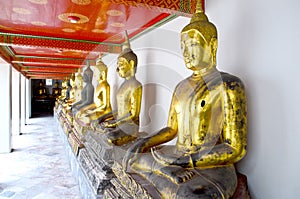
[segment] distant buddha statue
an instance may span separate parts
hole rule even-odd
[[[42,81],[41,82],[40,80],[39,85],[36,90],[36,95],[35,97],[40,99],[47,98],[47,94],[46,89]]]
[[[62,106],[66,107],[70,107],[75,101],[75,74],[72,74],[68,82],[68,96],[66,100],[65,99],[65,104]]]
[[[72,103],[71,110],[74,115],[75,114],[82,108],[93,103],[94,87],[92,84],[93,72],[90,68],[89,61],[87,67],[83,73],[83,81],[85,84],[81,92],[81,99],[73,104]]]
[[[102,116],[92,123],[92,127],[98,131],[106,134],[107,140],[110,143],[116,145],[123,145],[136,138],[139,128],[139,117],[141,104],[142,92],[142,87],[141,83],[137,80],[135,76],[137,65],[137,56],[131,49],[126,31],[126,39],[125,44],[123,47],[123,52],[119,55],[118,59],[117,72],[121,78],[124,78],[124,81],[121,85],[117,92],[116,97],[117,105],[117,109],[115,113],[111,112]]]
[[[94,93],[94,103],[90,104],[79,110],[75,117],[75,119],[80,125],[85,126],[90,126],[91,121],[95,120],[101,116],[110,112],[111,112],[110,95],[110,87],[107,81],[107,73],[108,69],[106,65],[102,62],[101,58],[99,58],[96,64],[94,73],[100,73],[96,76],[99,76],[98,81],[98,85]]]
[[[183,28],[181,35],[182,51],[186,67],[193,71],[192,75],[179,83],[175,89],[171,102],[167,127],[145,138],[141,138],[130,147],[123,160],[123,171],[138,173],[146,180],[154,185],[163,198],[231,198],[235,191],[237,184],[237,178],[234,164],[244,157],[246,150],[246,127],[247,123],[246,112],[246,100],[244,86],[240,79],[230,74],[218,71],[216,67],[217,35],[216,27],[209,21],[202,9],[201,0],[197,5],[197,10],[188,25]],[[162,144],[177,137],[177,145],[162,145]]]
[[[66,94],[68,87],[67,82],[69,81],[66,79],[62,81],[62,88],[60,98],[59,96],[58,101],[60,101],[60,102],[64,100],[66,98]]]
[[[61,90],[63,90],[59,87],[59,83],[57,81],[56,83],[55,81],[54,86],[52,89],[52,97],[55,98],[59,98],[57,97],[61,96]]]
[[[75,102],[77,102],[81,100],[81,92],[83,88],[83,82],[82,73],[81,75],[82,71],[80,67],[77,72],[75,74]]]

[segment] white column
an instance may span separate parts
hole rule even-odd
[[[30,119],[31,117],[31,81],[30,79],[26,79],[25,82],[25,92],[26,106],[25,104],[26,109],[25,114],[26,112],[25,119],[25,123],[28,124],[29,117]]]
[[[12,112],[11,103],[11,84],[12,70],[10,65],[8,64],[0,64],[0,88],[2,95],[0,99],[0,108],[1,112],[0,117],[0,128],[1,126],[0,135],[0,153],[7,153],[11,152],[11,130],[12,132],[11,121]]]
[[[21,128],[20,130],[22,133],[26,124],[26,119],[25,121],[26,115],[26,79],[22,74],[21,76],[20,85],[21,89],[20,87],[21,94],[20,92],[21,104],[21,106],[20,110],[21,108],[20,118],[21,122],[20,123],[20,128]]]
[[[20,133],[20,113],[21,109],[20,108],[21,104],[20,87],[20,73],[13,68],[12,71],[12,134],[15,135],[19,135]]]

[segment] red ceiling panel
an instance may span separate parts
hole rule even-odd
[[[127,29],[130,38],[143,34],[144,31],[151,27],[156,27],[172,19],[178,15],[189,15],[194,12],[196,5],[196,0],[175,0],[171,1],[167,0],[0,0],[0,56],[6,61],[10,63],[18,70],[28,78],[45,78],[62,79],[70,75],[75,69],[85,65],[85,60],[93,61],[98,58],[100,54],[113,53],[120,53],[122,45],[124,41],[124,33]]]

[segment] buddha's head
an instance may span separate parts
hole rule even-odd
[[[64,89],[66,85],[66,80],[63,80],[62,83],[62,88]]]
[[[96,77],[94,77],[97,81],[101,81],[106,80],[107,76],[108,67],[104,63],[101,58],[102,57],[99,57],[94,68],[95,68],[96,72],[95,70],[94,76]]]
[[[82,73],[82,69],[80,68],[79,67],[75,75],[75,84],[77,88],[82,87],[83,82]]]
[[[118,58],[117,71],[120,77],[125,78],[133,76],[135,74],[137,65],[137,57],[130,47],[130,45],[127,33],[127,31],[125,35],[126,40],[125,44],[123,46],[123,50],[121,54],[120,54]]]
[[[215,26],[209,21],[203,10],[201,1],[198,1],[196,12],[193,16],[189,24],[182,29],[181,34],[181,44],[184,60],[186,67],[190,69],[195,71],[199,71],[203,69],[208,69],[216,66],[217,37],[217,30]]]
[[[90,67],[89,62],[87,62],[87,67],[83,73],[83,81],[86,82],[92,82],[93,74],[93,72]]]
[[[54,84],[55,89],[56,88],[59,88],[59,83],[56,81]]]

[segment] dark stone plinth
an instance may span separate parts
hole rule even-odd
[[[131,198],[127,196],[129,195],[133,198],[151,198],[155,199],[168,198],[192,198],[190,197],[182,197],[182,195],[189,195],[181,193],[180,188],[172,190],[166,197],[161,196],[157,188],[161,189],[168,184],[170,185],[170,183],[164,183],[164,177],[152,182],[152,183],[141,176],[137,174],[133,173],[124,171],[122,167],[119,163],[115,162],[113,166],[113,170],[117,178],[112,180],[114,187],[105,192],[104,197],[108,199],[117,198]],[[247,179],[245,175],[237,173],[237,186],[236,190],[234,194],[230,199],[250,199],[250,195],[247,186]],[[195,186],[200,178],[195,177],[197,178],[192,179],[195,181]],[[212,194],[212,198],[221,198],[221,196],[213,195]],[[204,172],[206,176],[208,171],[208,170],[201,172],[199,169],[199,174]],[[149,173],[149,178],[151,178],[151,175],[155,176],[155,173]],[[193,190],[193,187],[191,185],[190,189],[183,189],[186,190]],[[169,189],[167,186],[165,189]],[[123,197],[124,194],[127,197]],[[157,186],[159,187],[155,187],[154,184]],[[228,196],[225,198],[229,199]]]
[[[108,189],[112,186],[110,182],[115,176],[111,169],[113,161],[112,157],[113,147],[108,145],[103,139],[103,135],[96,133],[92,131],[87,131],[84,144],[85,148],[80,150],[78,158],[79,163],[89,182],[91,186],[94,190],[97,195],[103,195],[105,190]]]
[[[99,195],[103,195],[105,189],[110,188],[111,186],[110,180],[114,175],[109,167],[105,167],[103,168],[95,162],[90,153],[85,147],[84,149],[80,150],[80,152],[78,158],[79,164],[81,167],[90,185],[93,189],[96,194]]]

